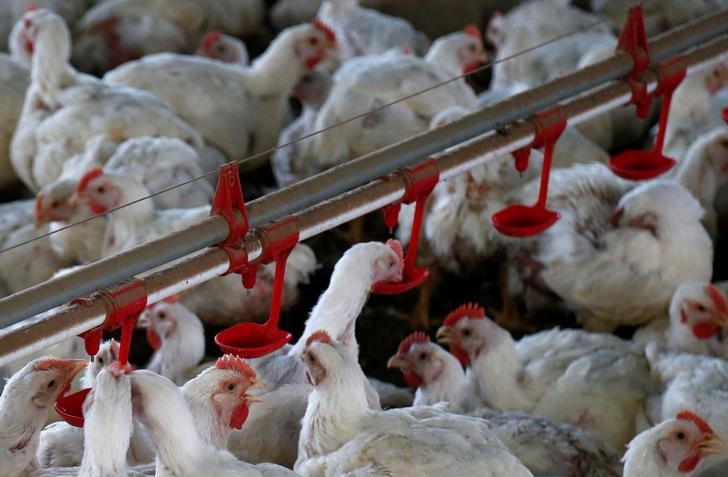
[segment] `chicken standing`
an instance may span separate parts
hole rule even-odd
[[[99,134],[106,134],[118,141],[137,136],[160,136],[177,137],[198,148],[204,146],[200,135],[179,117],[162,101],[146,92],[110,85],[92,77],[78,74],[68,63],[70,48],[70,33],[60,17],[46,10],[35,10],[25,14],[23,21],[26,37],[34,46],[30,86],[26,95],[22,113],[11,144],[11,161],[20,179],[33,191],[54,180],[61,174],[63,163],[72,156],[82,152],[89,138]]]
[[[272,464],[251,465],[238,460],[226,450],[216,448],[199,435],[191,412],[180,390],[168,379],[146,370],[139,370],[130,374],[132,385],[132,400],[137,411],[137,415],[149,432],[157,448],[157,475],[212,475],[216,477],[262,477],[295,476],[296,474],[282,467]],[[232,392],[239,395],[247,390],[236,387]]]
[[[280,33],[263,55],[256,59],[250,67],[242,68],[206,58],[173,54],[169,53],[150,56],[124,65],[106,74],[103,79],[108,83],[134,87],[151,92],[168,102],[184,118],[199,129],[208,142],[217,147],[231,160],[238,160],[275,146],[280,131],[287,101],[294,87],[305,72],[323,60],[336,45],[333,33],[324,24],[316,23],[292,27]]]
[[[640,329],[635,333],[634,340],[646,343],[652,342],[664,347],[668,350],[715,356],[728,359],[728,344],[725,340],[724,330],[728,324],[728,302],[723,292],[715,285],[702,282],[690,282],[680,285],[676,290],[671,302],[669,312],[669,318],[665,320],[657,320]]]
[[[489,428],[485,420],[448,413],[437,407],[415,407],[384,411],[372,410],[367,403],[363,372],[345,345],[335,342],[326,332],[320,331],[310,334],[301,357],[314,386],[302,424],[298,458],[294,469],[305,477],[355,475],[420,475],[437,476],[474,474],[479,475],[486,473],[501,476],[528,476],[532,475],[505,447]]]
[[[618,451],[583,430],[565,423],[555,423],[543,418],[516,412],[499,412],[486,409],[478,409],[467,414],[487,419],[493,431],[513,454],[532,472],[538,475],[568,475],[572,473],[586,477],[615,477],[621,475]],[[400,368],[408,384],[417,388],[415,405],[432,405],[444,401],[451,403],[451,409],[455,410],[465,388],[465,372],[457,359],[437,344],[431,342],[425,333],[417,332],[402,340],[396,354],[389,359],[387,366]]]
[[[0,472],[5,477],[21,477],[37,467],[36,452],[38,446],[40,433],[56,400],[70,383],[78,372],[86,366],[86,361],[51,358],[40,358],[30,362],[14,375],[7,383],[0,398],[0,462]]]
[[[566,422],[589,431],[617,448],[621,448],[633,437],[637,423],[642,416],[642,408],[649,380],[649,369],[641,347],[608,334],[591,333],[580,330],[553,329],[530,335],[516,343],[508,332],[486,317],[483,308],[468,303],[449,313],[438,333],[438,340],[450,344],[451,352],[467,367],[465,388],[460,404],[465,411],[485,406],[501,411],[511,410],[527,412],[559,422]]]
[[[161,301],[149,306],[140,317],[140,322],[147,327],[147,337],[150,344],[156,350],[145,368],[168,378],[179,385],[184,384],[191,376],[204,356],[205,348],[205,337],[202,323],[196,315],[180,303],[165,301]]]
[[[698,475],[697,467],[712,455],[725,453],[725,444],[714,432],[709,424],[700,416],[690,411],[680,411],[676,415],[639,434],[629,444],[624,457],[624,477],[690,477]]]

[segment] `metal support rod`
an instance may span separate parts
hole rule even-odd
[[[624,76],[632,68],[632,58],[628,53],[618,52],[613,57],[516,95],[441,128],[423,133],[353,160],[280,190],[271,193],[248,204],[251,227],[256,227],[282,218],[342,194],[354,188],[417,162],[423,158],[478,136],[496,127],[537,112],[560,101],[585,92],[601,84]],[[170,235],[101,260],[63,276],[32,287],[0,300],[0,327],[8,326],[98,289],[104,288],[222,241],[228,234],[227,222],[219,217],[211,217],[202,222]],[[659,36],[649,43],[652,62],[656,64],[693,46],[728,32],[728,9],[674,29]]]
[[[100,325],[105,317],[105,309],[100,301],[89,307],[72,306],[42,317],[30,319],[0,331],[0,366],[29,353],[40,351],[49,345]],[[339,196],[294,214],[300,231],[301,241],[402,198],[407,184],[401,176],[395,174],[384,180],[378,179]],[[492,131],[433,156],[438,162],[441,179],[449,178],[501,155],[509,153],[531,142],[535,131],[533,121],[517,121],[502,133]],[[142,276],[149,304],[206,281],[228,270],[228,255],[217,247],[212,247]],[[632,92],[626,83],[620,81],[608,84],[563,104],[570,125],[577,124],[628,102]],[[688,71],[692,73],[708,66],[728,53],[728,35],[685,55]],[[255,233],[249,233],[244,246],[252,261],[260,257],[262,250]],[[649,89],[654,90],[657,80],[656,74],[651,71],[646,74]]]

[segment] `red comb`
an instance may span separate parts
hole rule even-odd
[[[179,298],[178,295],[171,295],[161,300],[161,302],[171,304],[176,304],[179,302]]]
[[[707,286],[706,291],[708,295],[715,305],[717,309],[720,313],[724,315],[728,315],[728,302],[725,296],[721,290],[712,284]]]
[[[90,181],[103,174],[103,168],[97,167],[88,171],[83,175],[76,188],[76,192],[79,193],[85,191]]]
[[[477,39],[482,46],[483,43],[483,38],[481,32],[477,26],[473,24],[470,24],[465,26],[463,30],[465,32],[464,33]]]
[[[390,247],[393,251],[394,250],[400,259],[401,260],[405,259],[404,258],[403,248],[401,243],[397,240],[393,239],[389,239],[388,241],[387,239],[386,245]]]
[[[312,21],[313,26],[321,31],[325,34],[327,38],[330,43],[335,44],[336,42],[336,36],[333,30],[327,25],[318,18],[317,18]]]
[[[230,370],[244,375],[250,379],[256,378],[256,374],[252,367],[248,363],[245,359],[229,354],[224,355],[216,361],[216,368],[223,370]]]
[[[320,342],[329,344],[333,341],[330,336],[327,332],[322,330],[319,330],[314,332],[307,338],[306,342],[306,346],[308,346],[315,341],[320,341]]]
[[[28,13],[26,12],[34,11],[38,9],[37,5],[34,3],[30,3],[26,8],[25,12]]]
[[[397,354],[402,354],[408,352],[413,345],[417,343],[430,343],[431,341],[429,337],[423,332],[414,332],[402,340],[397,350]]]
[[[478,319],[483,319],[486,317],[484,308],[474,303],[466,303],[455,309],[447,315],[444,321],[444,326],[452,326],[459,320],[466,317]]]
[[[206,34],[204,38],[202,39],[200,44],[200,48],[206,51],[214,44],[218,42],[222,36],[221,32],[217,30],[213,30]]]
[[[688,420],[693,422],[702,432],[709,433],[714,433],[712,427],[702,418],[696,414],[691,411],[683,410],[676,415],[676,418],[680,420]]]

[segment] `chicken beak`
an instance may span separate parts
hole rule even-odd
[[[73,360],[68,360],[66,367],[66,382],[69,383],[75,378],[77,374],[87,367],[88,363],[86,360],[79,360],[75,359]]]
[[[698,444],[697,448],[702,456],[706,456],[718,454],[722,454],[726,452],[726,447],[724,442],[718,435],[710,433],[712,434],[706,434],[705,438]]]
[[[243,397],[246,402],[251,403],[263,402],[263,399],[255,395],[247,394],[246,392]]]
[[[487,52],[483,51],[476,56],[476,61],[481,65],[485,64],[488,62],[489,58]]]
[[[436,341],[441,344],[445,344],[447,345],[451,344],[452,340],[451,330],[447,326],[442,326],[437,330],[436,337]]]
[[[405,369],[409,367],[409,363],[404,356],[400,354],[396,354],[389,359],[387,363],[387,368],[390,369],[392,368]]]
[[[139,317],[137,321],[137,327],[142,329],[146,329],[150,327],[151,323],[149,317],[147,313],[142,313]]]

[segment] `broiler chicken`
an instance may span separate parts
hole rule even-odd
[[[8,51],[8,38],[15,23],[29,10],[40,8],[46,9],[52,11],[61,17],[67,24],[71,25],[86,11],[88,0],[0,0],[0,51]]]
[[[246,67],[249,63],[249,55],[245,45],[241,40],[225,34],[215,29],[204,36],[195,52],[195,55],[218,60],[225,63]]]
[[[643,323],[665,314],[675,289],[685,281],[708,281],[712,273],[713,244],[700,221],[704,212],[698,201],[683,187],[674,181],[654,180],[635,186],[618,178],[603,165],[590,165],[554,171],[551,175],[548,206],[561,214],[560,220],[542,234],[532,239],[511,242],[510,252],[514,259],[512,263],[523,284],[540,296],[558,296],[577,312],[577,318],[590,330],[610,330],[621,324],[634,325]],[[533,203],[538,189],[536,182],[522,188],[515,201],[519,203]]]
[[[621,476],[618,451],[580,429],[564,423],[555,423],[543,418],[516,412],[501,412],[478,408],[467,415],[488,419],[491,429],[514,455],[532,472],[538,475],[577,475],[585,477]],[[431,405],[444,401],[451,403],[451,409],[456,410],[462,393],[465,388],[465,372],[457,359],[421,332],[416,332],[401,342],[396,354],[389,359],[387,366],[401,369],[408,384],[417,388],[414,406]]]
[[[642,432],[631,441],[624,456],[624,477],[689,477],[701,475],[699,471],[704,469],[703,463],[710,460],[712,455],[725,453],[725,443],[715,433],[710,425],[703,418],[691,411],[683,410],[675,415]]]
[[[75,29],[76,44],[73,53],[73,61],[84,71],[99,75],[125,62],[151,54],[165,52],[190,53],[209,30],[216,29],[231,35],[248,35],[257,33],[264,16],[264,2],[259,0],[107,0],[93,7],[77,22]]]
[[[9,152],[12,138],[23,107],[24,96],[30,82],[29,70],[7,55],[0,53],[0,82],[4,86],[0,90],[0,191],[16,183],[18,179],[11,165]]]
[[[309,335],[301,357],[315,388],[310,395],[299,442],[299,454],[294,469],[305,477],[323,476],[386,475],[425,475],[429,476],[468,475],[529,476],[533,475],[505,447],[491,430],[485,420],[448,413],[437,407],[425,406],[384,411],[372,410],[367,403],[363,372],[347,347],[335,341],[325,332],[319,331]]]
[[[453,354],[467,367],[465,388],[459,405],[466,411],[485,406],[501,411],[513,410],[527,412],[559,422],[566,422],[589,431],[619,449],[633,437],[646,393],[649,376],[648,366],[641,347],[608,334],[591,333],[580,330],[553,329],[533,334],[515,342],[509,333],[489,319],[481,307],[469,303],[450,313],[438,331],[438,340],[449,344]]]
[[[719,288],[712,284],[701,282],[688,282],[679,286],[675,292],[670,305],[668,320],[655,320],[635,333],[634,340],[647,343],[652,342],[664,347],[668,350],[715,356],[728,359],[728,343],[725,342],[724,329],[728,324],[728,302],[724,294]]]
[[[273,147],[280,131],[288,97],[303,74],[323,60],[336,45],[333,33],[322,23],[295,26],[281,32],[264,53],[247,68],[229,65],[206,58],[167,53],[147,57],[124,65],[106,74],[103,79],[108,83],[134,87],[151,92],[168,102],[184,118],[197,127],[209,143],[217,147],[231,160],[238,160]]]
[[[155,351],[146,368],[168,378],[181,386],[189,379],[204,356],[205,346],[205,338],[203,324],[196,315],[180,303],[161,301],[149,306],[140,317],[140,322],[147,327],[147,339]]]
[[[35,10],[25,14],[23,21],[25,38],[33,45],[33,66],[31,74],[31,84],[26,95],[22,113],[11,146],[11,161],[20,179],[33,191],[54,180],[61,174],[63,163],[72,156],[82,152],[89,138],[98,134],[106,134],[118,141],[137,136],[160,136],[177,137],[198,148],[204,146],[200,135],[179,117],[162,101],[146,92],[110,85],[95,78],[77,73],[68,63],[70,48],[70,33],[60,17],[46,10]]]
[[[433,46],[439,52],[429,57],[431,61],[408,54],[391,50],[382,54],[359,57],[345,63],[335,74],[332,90],[317,116],[314,129],[322,133],[304,141],[304,155],[316,162],[309,169],[317,172],[409,137],[427,129],[432,119],[443,110],[457,105],[472,112],[477,108],[477,99],[472,89],[461,78],[421,94],[410,96],[451,78],[453,64],[459,64],[458,74],[484,58],[482,39],[472,34],[461,32],[447,37]],[[404,101],[382,109],[383,105],[407,97]],[[365,115],[329,130],[333,125],[362,115]]]
[[[30,362],[10,378],[0,397],[0,472],[5,477],[22,477],[37,467],[36,452],[38,446],[40,433],[56,400],[70,383],[78,372],[86,366],[86,361],[54,358],[40,358]]]
[[[380,54],[394,48],[409,48],[419,55],[423,55],[429,47],[429,40],[424,34],[415,30],[406,20],[381,13],[375,10],[360,7],[357,0],[326,0],[321,5],[317,15],[319,19],[332,26],[340,42],[342,60],[347,60],[357,56]]]
[[[346,251],[336,264],[328,287],[319,298],[308,319],[302,336],[294,346],[288,345],[280,350],[265,357],[251,360],[251,364],[266,387],[267,392],[262,396],[263,402],[253,408],[245,427],[239,431],[232,431],[228,445],[229,450],[239,458],[253,462],[271,461],[291,467],[296,459],[301,418],[304,414],[311,385],[299,357],[308,336],[318,329],[324,329],[344,342],[354,357],[358,356],[358,346],[355,334],[355,323],[375,282],[400,280],[403,266],[400,246],[372,242],[357,244]],[[380,398],[384,404],[384,396],[380,397],[370,382],[364,384],[368,405],[375,409],[380,409]]]
[[[137,415],[149,432],[157,448],[157,475],[209,475],[219,477],[237,477],[241,476],[262,477],[295,476],[296,474],[280,466],[269,464],[252,465],[238,460],[226,450],[216,448],[199,435],[191,412],[180,390],[168,379],[146,370],[139,370],[130,374],[132,386],[132,399]],[[236,387],[228,392],[243,395],[247,389]]]

